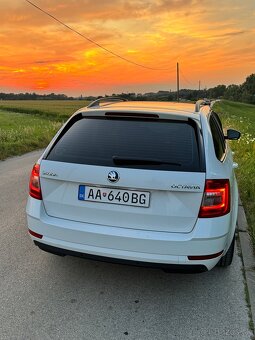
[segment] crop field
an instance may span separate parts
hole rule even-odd
[[[26,152],[41,148],[46,146],[65,120],[79,108],[88,105],[87,101],[61,101],[57,100],[9,101],[2,100],[0,103],[0,159],[2,160],[8,157],[22,154]],[[232,150],[235,152],[234,159],[240,166],[236,171],[241,199],[244,205],[255,250],[255,145],[255,106],[241,103],[225,101],[215,103],[214,110],[219,113],[225,128],[233,128],[241,131],[242,135],[240,140],[230,142]]]
[[[68,118],[72,114],[78,109],[87,105],[88,105],[88,101],[82,100],[23,100],[0,100],[0,109],[5,111],[22,113],[29,114],[35,114],[43,116],[53,117]]]

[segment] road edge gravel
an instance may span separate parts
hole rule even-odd
[[[255,320],[255,259],[251,239],[249,234],[248,225],[246,217],[244,208],[240,199],[239,198],[238,213],[237,224],[237,228],[239,239],[241,251],[243,266],[244,278],[245,278],[248,291],[248,296],[246,296],[248,306],[250,310],[250,318],[253,324],[254,325],[250,325],[254,334]]]

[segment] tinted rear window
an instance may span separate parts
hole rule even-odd
[[[211,116],[209,121],[213,139],[214,146],[216,157],[220,160],[222,160],[225,153],[225,142],[223,132],[221,125],[219,125],[220,120],[216,118],[215,119],[215,114],[211,115]]]
[[[199,149],[196,134],[196,126],[186,121],[153,120],[106,118],[83,118],[74,123],[57,142],[47,156],[48,160],[72,163],[113,167],[132,168],[198,172],[202,170],[200,164]],[[120,164],[116,165],[113,160],[114,156],[131,159],[159,160],[163,162],[175,163],[177,164],[129,164]]]

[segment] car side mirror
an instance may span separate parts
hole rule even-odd
[[[227,136],[226,134],[225,139],[232,140],[238,140],[240,138],[241,134],[239,131],[232,129],[228,129],[227,132]]]

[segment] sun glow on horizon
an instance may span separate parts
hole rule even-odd
[[[184,75],[181,79],[181,88],[197,88],[199,79],[207,87],[223,84],[242,83],[248,74],[254,72],[255,64],[254,52],[255,48],[255,4],[253,0],[235,0],[235,7],[230,0],[226,0],[223,5],[219,0],[212,1],[184,0],[150,0],[143,3],[137,0],[123,2],[115,0],[109,2],[85,0],[71,2],[64,0],[60,5],[57,0],[36,0],[35,3],[59,18],[72,27],[115,53],[136,63],[155,68],[169,68],[169,71],[158,71],[147,69],[130,64],[110,54],[63,27],[25,2],[13,0],[0,4],[2,16],[2,29],[0,35],[2,46],[0,53],[0,79],[1,91],[29,91],[65,93],[71,95],[87,95],[108,94],[122,92],[142,92],[175,89],[175,67],[178,60]]]

